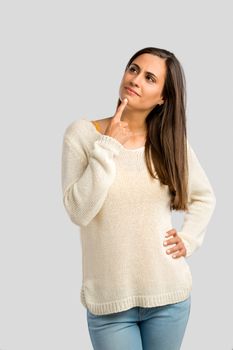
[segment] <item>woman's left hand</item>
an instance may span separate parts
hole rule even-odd
[[[176,230],[174,229],[172,229],[168,231],[167,232],[165,236],[166,238],[164,242],[164,246],[173,245],[175,244],[176,245],[171,248],[170,248],[165,252],[168,254],[173,254],[172,257],[174,258],[178,258],[182,256],[186,256],[186,249],[184,244],[182,240],[178,235]],[[170,238],[168,238],[172,236],[174,237]]]

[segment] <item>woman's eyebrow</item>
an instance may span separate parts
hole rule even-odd
[[[135,63],[130,64],[133,65],[134,65],[140,70],[141,69],[139,65]],[[158,79],[156,75],[154,73],[150,72],[145,72],[154,76]]]

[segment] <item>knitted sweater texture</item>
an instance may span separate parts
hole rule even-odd
[[[182,239],[187,250],[187,257],[174,258],[166,253],[167,248],[163,245],[166,231],[173,228],[171,220],[170,199],[168,186],[161,184],[158,179],[152,179],[148,171],[144,157],[144,146],[134,149],[127,149],[113,137],[101,134],[89,120],[82,119],[71,122],[64,131],[62,150],[62,186],[64,207],[71,221],[80,228],[80,237],[82,252],[82,285],[80,293],[81,304],[94,314],[101,315],[119,312],[136,306],[151,307],[164,305],[182,301],[189,297],[192,287],[192,277],[189,265],[186,258],[193,254],[201,245],[216,204],[216,198],[212,187],[189,142],[187,142],[189,175],[189,192],[188,211],[184,213],[184,218],[182,228],[176,232]]]

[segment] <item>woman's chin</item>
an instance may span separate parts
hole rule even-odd
[[[118,98],[122,101],[121,102],[125,99],[123,98],[127,98],[128,101],[127,106],[131,101],[129,100],[131,100],[127,94],[123,94]]]

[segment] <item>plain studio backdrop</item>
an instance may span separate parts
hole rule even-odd
[[[136,51],[147,46],[159,47],[174,52],[184,68],[187,84],[187,124],[189,140],[214,189],[217,201],[215,210],[207,231],[202,247],[187,259],[193,275],[193,283],[191,313],[181,350],[209,349],[214,350],[229,350],[233,349],[232,324],[232,273],[230,269],[232,262],[232,119],[233,115],[232,72],[232,13],[230,9],[231,1],[127,1],[43,1],[3,1],[0,10],[0,32],[1,38],[0,73],[1,101],[0,105],[1,125],[1,216],[0,239],[0,350],[85,350],[92,349],[86,321],[86,311],[80,301],[80,290],[82,278],[80,235],[79,228],[69,220],[62,203],[61,175],[62,140],[65,129],[72,121],[84,118],[92,120],[112,116],[116,107],[119,85],[127,62]],[[173,213],[174,227],[178,229],[182,222],[182,214]]]

